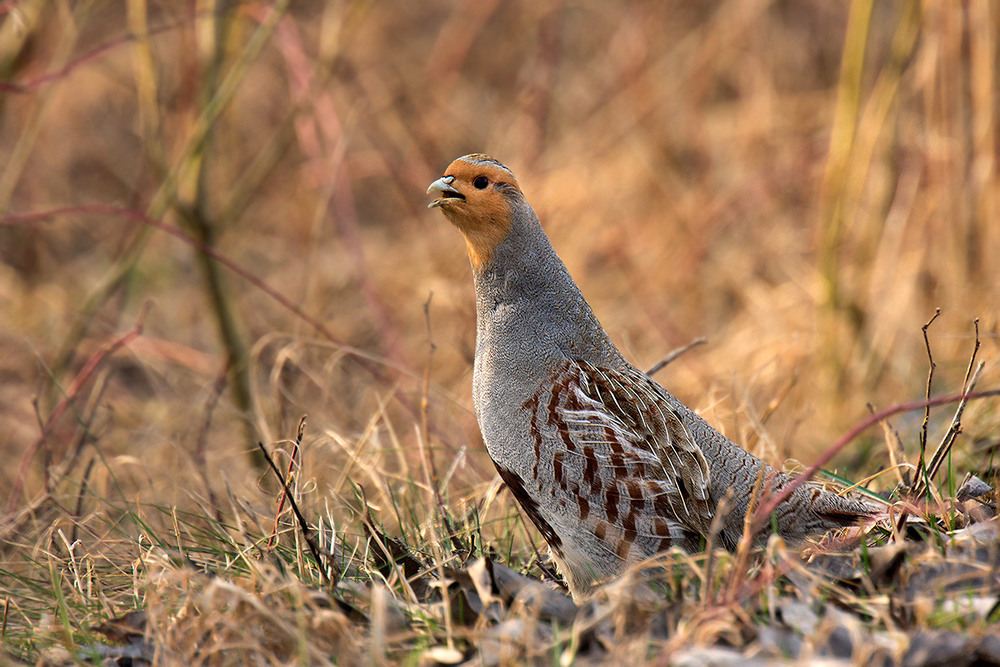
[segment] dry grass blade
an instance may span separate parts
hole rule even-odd
[[[905,452],[901,438],[889,419],[880,420],[890,464],[890,468],[900,484],[907,488],[912,485],[911,466],[906,461]],[[869,402],[866,406],[872,415],[878,410]]]

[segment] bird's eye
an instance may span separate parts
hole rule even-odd
[[[484,176],[478,176],[473,182],[474,187],[481,190],[486,188],[488,186],[489,182],[488,178]]]

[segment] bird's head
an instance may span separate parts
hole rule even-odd
[[[512,226],[516,208],[524,204],[524,199],[513,173],[503,164],[491,157],[481,154],[470,154],[457,159],[449,165],[444,176],[430,185],[426,193],[439,195],[428,207],[438,207],[445,215],[465,236],[471,261],[477,271],[489,262],[494,250],[507,236]]]

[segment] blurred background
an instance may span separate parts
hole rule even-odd
[[[250,458],[253,443],[293,438],[299,417],[310,415],[304,441],[308,473],[322,489],[345,490],[348,479],[384,494],[427,473],[421,452],[430,451],[448,490],[481,489],[496,477],[479,438],[469,396],[475,332],[472,276],[460,235],[428,203],[425,189],[456,156],[487,151],[511,167],[556,247],[616,343],[642,369],[700,336],[709,341],[668,366],[656,378],[730,437],[771,462],[810,461],[874,408],[923,398],[929,366],[921,327],[942,309],[927,333],[936,364],[933,394],[959,393],[979,329],[980,388],[996,388],[1000,299],[997,155],[1000,6],[988,0],[631,2],[490,0],[402,2],[5,1],[0,8],[0,451],[7,462],[0,475],[8,512],[79,488],[174,503],[225,485],[252,494],[260,473]],[[988,471],[998,442],[998,401],[970,403],[955,468]],[[857,480],[888,464],[883,435],[876,427],[836,461]],[[921,411],[893,418],[909,460],[916,461]],[[932,411],[929,441],[939,440],[954,408]],[[125,338],[141,318],[142,334]]]

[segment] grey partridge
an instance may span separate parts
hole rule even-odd
[[[511,171],[497,160],[478,153],[456,159],[427,191],[438,196],[428,206],[438,208],[464,235],[474,275],[477,315],[477,333],[473,382],[474,407],[486,447],[503,481],[546,541],[575,598],[588,594],[598,584],[620,574],[628,567],[675,545],[692,552],[701,546],[723,497],[732,490],[718,538],[730,550],[738,544],[755,484],[761,475],[776,491],[791,480],[727,439],[662,387],[627,361],[612,343],[547,238]],[[793,547],[808,536],[857,523],[875,512],[866,504],[808,485],[796,489],[775,511],[771,524]]]

